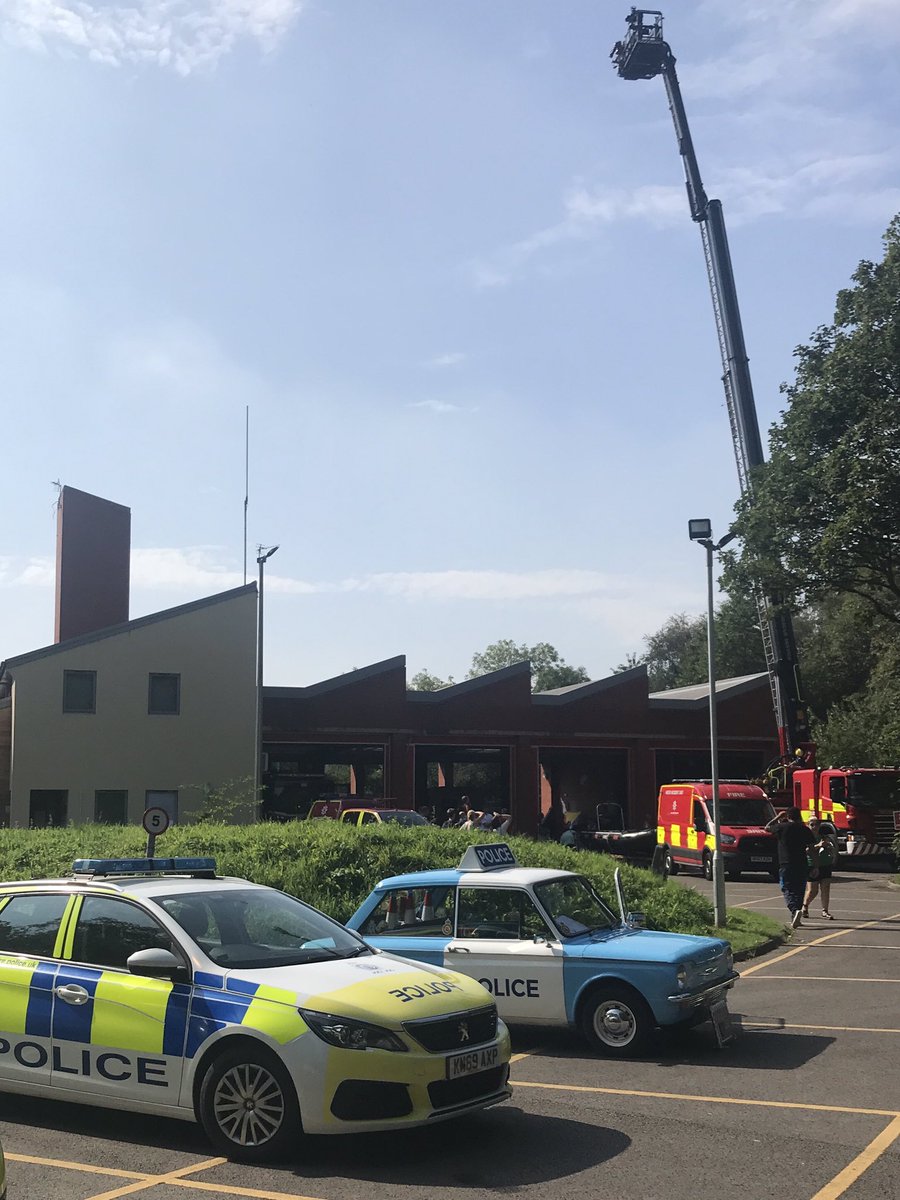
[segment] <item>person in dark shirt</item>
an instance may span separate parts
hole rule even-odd
[[[808,876],[808,864],[807,857],[809,849],[817,839],[803,823],[801,810],[795,807],[780,812],[766,826],[766,830],[774,833],[778,840],[779,878],[785,901],[792,915],[791,926],[796,929],[801,925],[803,902]]]

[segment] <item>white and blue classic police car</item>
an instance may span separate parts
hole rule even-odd
[[[508,1097],[509,1036],[490,995],[468,976],[371,950],[358,936],[292,896],[239,879],[217,877],[212,859],[79,860],[71,878],[0,884],[0,1090],[199,1121],[220,1153],[253,1161],[295,1149],[302,1134],[387,1130],[428,1123],[498,1103]]]
[[[469,847],[457,868],[413,873],[382,880],[348,923],[372,945],[436,967],[450,966],[473,977],[492,994],[504,1021],[526,1024],[569,1024],[578,1028],[596,1050],[619,1056],[638,1054],[656,1027],[705,1020],[725,999],[736,978],[729,943],[718,939],[635,929],[636,915],[616,917],[585,877],[566,871],[520,867],[506,844],[486,843]]]

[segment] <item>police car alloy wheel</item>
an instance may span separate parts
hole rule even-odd
[[[198,1116],[211,1142],[225,1155],[247,1161],[271,1160],[285,1154],[290,1147],[295,1146],[302,1133],[299,1108],[291,1079],[276,1057],[267,1053],[265,1047],[248,1045],[225,1053],[215,1060],[203,1079],[198,1104]]]
[[[581,1030],[592,1047],[606,1055],[626,1057],[638,1054],[646,1047],[655,1024],[648,1006],[638,993],[624,986],[600,985],[591,991],[583,1004],[581,1012]]]

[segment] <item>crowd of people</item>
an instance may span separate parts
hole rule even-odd
[[[510,832],[511,820],[510,813],[487,808],[479,810],[473,807],[468,796],[463,795],[460,809],[450,808],[445,810],[443,814],[438,813],[431,805],[421,805],[417,811],[430,823],[445,828],[456,828],[496,832],[504,834]]]

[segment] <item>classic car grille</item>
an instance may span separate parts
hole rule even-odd
[[[447,1108],[495,1094],[503,1086],[508,1069],[505,1065],[451,1080],[441,1080],[433,1082],[428,1086],[429,1097],[432,1105],[436,1109]]]
[[[428,1051],[439,1052],[479,1045],[494,1039],[497,1031],[497,1008],[492,1005],[472,1012],[462,1012],[448,1017],[406,1022],[403,1028]]]

